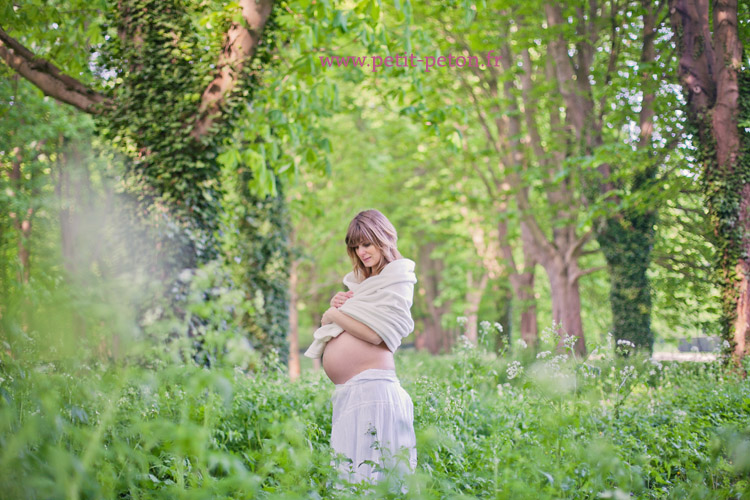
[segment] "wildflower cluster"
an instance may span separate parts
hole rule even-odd
[[[524,368],[519,361],[512,361],[508,367],[506,371],[508,376],[508,379],[511,380],[515,378],[522,373]]]

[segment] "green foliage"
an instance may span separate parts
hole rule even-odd
[[[353,53],[380,54],[384,45],[393,44],[388,35],[399,30],[399,23],[384,23],[379,15],[381,3],[370,0],[353,5],[330,2],[282,2],[275,10],[273,21],[277,29],[274,36],[279,49],[270,54],[270,64],[261,67],[263,86],[254,91],[252,105],[246,107],[238,118],[235,133],[218,159],[227,168],[244,167],[253,173],[248,182],[251,193],[261,198],[267,195],[276,196],[281,184],[291,185],[296,182],[301,172],[313,172],[320,175],[330,175],[333,168],[329,157],[334,148],[331,139],[325,132],[324,119],[351,109],[350,103],[341,101],[340,87],[351,81],[365,86],[374,84],[362,68],[350,66],[327,70],[320,63],[321,54],[344,56]],[[408,9],[408,4],[394,8],[397,13]],[[332,46],[342,48],[333,52]]]
[[[224,186],[227,193],[224,200],[225,211],[221,218],[222,230],[220,236],[223,265],[243,294],[242,301],[253,305],[253,310],[241,318],[240,324],[255,347],[267,353],[274,349],[285,362],[288,355],[287,345],[289,304],[288,294],[289,268],[290,264],[289,217],[282,191],[275,197],[254,200],[249,191],[249,179],[252,174],[245,169],[233,170],[224,168],[223,172]]]
[[[653,211],[645,213],[633,213],[629,210],[619,218],[610,218],[607,222],[605,230],[600,232],[598,239],[609,265],[611,283],[610,302],[613,312],[613,332],[616,339],[628,340],[650,353],[653,349],[654,335],[651,329],[651,316],[652,310],[651,287],[647,273],[650,262],[650,253],[653,246],[655,214]]]
[[[4,66],[0,66],[0,208],[0,295],[19,293],[24,286],[22,276],[26,270],[22,266],[19,253],[21,248],[30,250],[29,261],[43,263],[51,246],[49,240],[39,237],[40,233],[55,231],[59,225],[59,219],[53,216],[56,210],[56,205],[50,196],[61,182],[61,173],[59,166],[62,155],[67,154],[70,142],[90,139],[93,131],[92,120],[58,104],[42,95],[37,89]],[[30,224],[30,228],[25,237],[20,228],[24,219]],[[0,300],[0,316],[5,305]],[[36,276],[41,282],[48,277]]]
[[[230,210],[223,205],[251,207],[241,237],[252,249],[241,255],[245,270],[232,269],[231,296],[237,289],[250,306],[243,315],[244,334],[254,345],[281,350],[285,342],[287,308],[285,262],[287,225],[280,199],[245,189],[229,194],[224,188],[222,174],[219,156],[232,133],[244,124],[239,120],[259,85],[259,75],[270,66],[279,28],[273,15],[268,21],[253,64],[247,64],[209,132],[198,140],[190,135],[198,117],[202,93],[215,76],[225,32],[231,22],[237,19],[241,9],[236,2],[157,2],[135,0],[108,4],[68,2],[69,11],[52,6],[42,9],[34,0],[3,9],[2,25],[15,28],[11,34],[65,71],[109,96],[113,104],[96,121],[96,130],[105,143],[99,152],[112,160],[112,148],[125,158],[116,175],[123,180],[114,189],[126,192],[119,201],[129,197],[137,201],[137,209],[128,215],[131,230],[151,231],[152,239],[139,241],[147,247],[134,250],[157,258],[155,277],[165,281],[163,289],[176,309],[157,299],[162,309],[158,317],[183,325],[188,338],[203,338],[204,324],[194,316],[184,317],[177,275],[186,268],[195,270],[204,263],[221,275],[231,272],[229,263],[218,271],[213,264],[233,249],[219,246],[225,229],[219,216]],[[55,130],[54,142],[47,137],[50,126],[19,127],[25,121],[18,108],[40,123],[54,122],[35,104],[38,92],[24,92],[28,85],[24,83],[11,99],[15,105],[8,117],[27,137],[12,134],[3,152],[9,152],[24,141],[36,144],[47,142],[50,153],[60,153],[58,137],[75,138],[72,113],[48,98],[40,101],[55,112],[65,109],[66,122]],[[244,176],[242,182],[250,185],[267,172],[264,167]],[[11,238],[13,231],[2,231],[1,236]],[[306,136],[304,129],[297,126],[296,134]],[[54,41],[58,49],[48,47]]]
[[[218,149],[231,129],[231,117],[243,99],[251,98],[252,80],[249,69],[245,68],[237,90],[225,106],[228,119],[220,120],[213,130],[199,141],[191,137],[203,91],[215,75],[214,69],[222,46],[222,38],[239,6],[219,8],[210,2],[156,2],[148,0],[136,0],[122,3],[108,13],[111,17],[103,27],[107,39],[97,60],[99,72],[114,75],[104,81],[116,104],[99,118],[99,132],[132,161],[127,164],[128,185],[149,210],[166,210],[184,227],[188,236],[176,246],[186,245],[194,247],[186,252],[188,260],[193,253],[199,262],[212,259],[218,250],[212,242],[216,231],[220,197]],[[177,264],[189,268],[194,263],[189,260]],[[189,237],[191,231],[199,234]]]
[[[689,111],[688,126],[693,135],[696,149],[696,163],[701,166],[701,181],[706,200],[713,233],[710,237],[715,249],[715,268],[714,278],[720,291],[721,308],[720,325],[720,336],[726,343],[728,352],[735,349],[734,333],[740,289],[737,263],[748,258],[746,245],[747,239],[746,228],[741,221],[743,197],[750,182],[750,134],[745,124],[750,118],[750,71],[743,69],[738,76],[740,93],[738,118],[740,142],[740,151],[734,164],[718,165],[715,138],[712,132],[711,111],[701,116]]]
[[[393,222],[399,234],[398,246],[401,254],[417,262],[418,285],[415,290],[413,316],[418,325],[416,332],[422,332],[432,304],[426,304],[427,288],[435,287],[436,307],[446,306],[444,316],[436,319],[445,326],[466,308],[467,272],[472,272],[476,278],[487,272],[471,237],[471,231],[480,228],[489,240],[494,239],[494,218],[483,213],[479,200],[483,192],[480,181],[470,178],[461,162],[446,145],[421,126],[396,115],[393,100],[381,101],[376,93],[353,85],[341,85],[342,101],[351,101],[354,111],[348,115],[339,115],[323,121],[329,136],[342,138],[334,142],[335,148],[329,156],[335,167],[331,176],[321,179],[315,174],[301,176],[304,182],[290,189],[289,194],[300,266],[300,283],[309,283],[313,286],[300,286],[298,291],[303,307],[300,311],[301,332],[312,332],[316,316],[325,310],[332,295],[342,289],[341,278],[351,267],[343,242],[348,222],[358,211],[376,207]],[[495,311],[498,305],[492,301],[498,296],[490,290],[484,295],[488,309]],[[429,276],[431,264],[436,270],[433,277]]]
[[[750,493],[747,472],[750,455],[750,385],[724,372],[719,364],[661,364],[614,357],[612,347],[601,346],[595,355],[577,361],[543,351],[535,358],[516,348],[516,358],[501,358],[466,343],[449,358],[402,352],[398,359],[400,379],[414,401],[419,463],[416,475],[407,479],[409,494],[389,493],[385,484],[370,493],[380,498],[578,498],[629,496],[637,498],[736,498]],[[365,486],[342,488],[330,465],[330,384],[318,371],[292,383],[274,362],[263,363],[250,372],[228,368],[205,369],[192,364],[168,364],[155,371],[124,365],[64,363],[37,360],[6,344],[0,354],[0,480],[5,498],[360,498],[369,491]],[[543,349],[556,342],[556,332],[549,330]]]
[[[0,6],[0,25],[13,37],[20,40],[26,47],[31,47],[36,56],[49,60],[59,68],[64,68],[67,74],[87,84],[100,88],[96,76],[90,70],[91,47],[99,46],[104,40],[100,25],[111,2],[104,0],[68,0],[51,4],[44,0],[25,0],[16,2],[7,2]]]
[[[693,178],[677,178],[664,185],[667,193],[656,223],[653,253],[653,265],[650,270],[654,305],[653,327],[661,340],[682,336],[715,335],[717,331],[720,303],[718,290],[713,275],[712,264],[715,250],[710,241],[711,230],[706,208],[700,191],[695,185],[699,174],[695,172]]]

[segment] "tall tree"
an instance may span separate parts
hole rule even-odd
[[[640,348],[652,350],[654,339],[651,330],[651,292],[647,273],[651,260],[656,212],[655,203],[643,201],[652,199],[659,180],[657,176],[665,153],[674,147],[679,134],[673,133],[664,144],[654,144],[656,86],[668,74],[670,59],[663,41],[657,44],[657,35],[663,20],[664,2],[641,1],[637,4],[591,1],[579,8],[552,2],[544,7],[549,28],[557,31],[549,46],[554,60],[556,81],[566,107],[566,128],[569,132],[568,155],[573,158],[593,157],[595,170],[583,177],[584,189],[590,209],[605,206],[604,215],[597,217],[596,236],[606,258],[611,280],[610,300],[613,314],[613,332],[616,338],[630,341]],[[637,125],[639,131],[634,154],[618,147],[620,154],[612,156],[613,138],[607,128],[623,120],[608,110],[618,96],[607,91],[607,85],[630,97],[623,104],[630,110],[636,102],[640,108],[635,118],[624,112],[625,123]],[[618,78],[624,67],[636,67],[637,71],[633,78]],[[606,58],[597,63],[598,53],[606,54]],[[627,38],[639,40],[635,47]]]
[[[702,167],[702,180],[714,231],[714,242],[717,249],[717,271],[722,303],[721,332],[723,339],[729,342],[735,358],[739,360],[750,352],[750,240],[750,136],[747,130],[747,122],[750,116],[750,73],[747,62],[743,60],[743,46],[738,27],[738,4],[736,0],[718,0],[710,6],[708,0],[671,0],[669,4],[671,21],[680,58],[679,73],[686,97],[688,117],[695,134],[698,150],[696,158]]]
[[[597,238],[607,260],[611,279],[610,301],[613,313],[613,332],[616,340],[628,340],[640,348],[651,350],[655,341],[651,326],[651,313],[652,309],[651,288],[647,273],[651,260],[651,250],[653,245],[656,210],[647,204],[622,210],[602,219],[598,225]],[[655,42],[658,27],[656,23],[665,4],[643,0],[642,5],[642,19],[641,52],[639,61],[642,93],[641,108],[639,115],[639,133],[638,148],[653,157],[652,139],[654,128],[653,120],[656,81],[654,77],[654,62],[656,57]],[[639,170],[629,179],[617,178],[611,170],[618,169],[619,165],[609,163],[601,166],[602,177],[598,183],[598,194],[613,204],[622,205],[622,200],[614,193],[628,187],[633,192],[647,188],[654,183],[658,166],[652,163]],[[610,68],[615,69],[617,54],[624,42],[612,32]],[[618,25],[619,12],[610,12],[612,26]]]
[[[56,8],[40,11],[36,5],[23,3],[2,11],[0,22],[0,57],[12,69],[49,96],[96,118],[98,133],[127,156],[125,186],[130,196],[140,201],[140,218],[150,224],[167,222],[154,245],[159,261],[153,276],[169,283],[182,268],[193,268],[219,255],[218,240],[220,203],[223,195],[219,179],[220,163],[216,160],[240,110],[257,86],[258,69],[267,62],[274,38],[272,30],[264,30],[272,14],[272,0],[244,1],[228,6],[213,2],[193,4],[176,1],[123,0],[114,4],[75,2],[70,11],[58,12]],[[275,301],[274,289],[258,279],[249,286],[266,292],[269,305]],[[284,222],[267,214],[261,209],[256,215],[278,225]],[[244,202],[253,207],[265,201],[252,196]],[[285,319],[287,312],[283,303],[275,315]],[[252,239],[264,239],[264,235],[256,231]],[[69,45],[59,43],[60,39],[69,40]],[[255,68],[250,64],[259,55]]]

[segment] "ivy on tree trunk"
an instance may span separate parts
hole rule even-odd
[[[738,0],[722,0],[714,2],[710,9],[708,0],[671,0],[669,5],[672,25],[675,33],[675,42],[680,55],[679,75],[685,91],[689,124],[698,149],[696,159],[702,167],[702,182],[713,227],[714,243],[717,249],[716,269],[722,300],[721,336],[737,361],[750,352],[750,230],[750,136],[745,129],[750,107],[747,102],[750,85],[748,70],[742,71],[742,56],[743,48],[738,31]],[[711,15],[713,24],[708,23]]]

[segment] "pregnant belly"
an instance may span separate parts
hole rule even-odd
[[[375,368],[380,369],[395,369],[393,354],[389,350],[384,342],[378,345],[374,345],[368,342],[358,339],[347,332],[343,332],[338,336],[327,342],[322,359],[322,365],[326,374],[334,384],[342,384],[355,375],[367,369]]]

